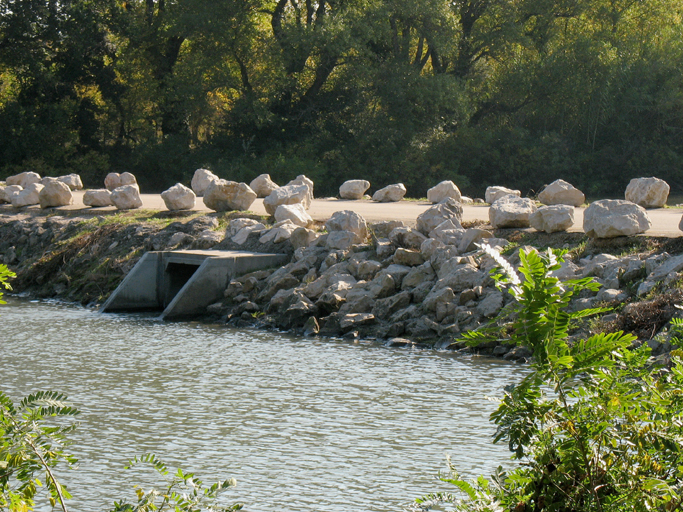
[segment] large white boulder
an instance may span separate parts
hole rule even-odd
[[[496,200],[489,209],[489,218],[490,222],[494,228],[520,228],[529,227],[529,220],[531,215],[536,211],[536,207],[531,199],[517,197],[513,195],[507,195]]]
[[[397,202],[401,200],[405,195],[407,191],[405,186],[401,183],[389,185],[375,192],[372,197],[372,200],[378,202]]]
[[[651,222],[644,208],[631,202],[623,200],[601,200],[592,203],[584,212],[583,228],[586,235],[595,238],[610,238],[620,236],[630,236],[644,232],[651,227]]]
[[[216,211],[248,210],[256,198],[256,193],[245,183],[241,183],[220,179],[211,182],[205,191],[203,199],[204,203],[207,207]]]
[[[265,208],[269,215],[274,215],[277,207],[283,204],[292,204],[301,203],[305,209],[310,208],[311,200],[310,188],[304,184],[299,185],[287,185],[276,189],[264,199],[263,203]]]
[[[560,205],[581,206],[585,201],[585,194],[566,181],[559,179],[546,186],[539,194],[537,200],[546,205]]]
[[[21,207],[39,204],[40,200],[40,192],[43,188],[42,184],[35,182],[33,182],[18,192],[14,193],[11,197],[11,203],[13,207]]]
[[[121,186],[125,186],[129,185],[138,186],[138,190],[139,188],[136,178],[132,173],[128,172],[125,172],[120,174],[119,178]]]
[[[75,173],[71,173],[71,174],[58,177],[57,179],[62,182],[66,184],[71,190],[83,190],[83,184],[80,176]]]
[[[346,230],[342,230],[338,231],[332,231],[327,235],[326,244],[327,249],[332,250],[349,250],[354,245],[362,243],[364,240],[357,233]]]
[[[457,217],[451,217],[439,224],[428,233],[427,237],[437,239],[447,244],[451,242],[447,241],[454,236],[461,236],[465,231]]]
[[[447,180],[441,182],[427,191],[427,197],[430,202],[434,204],[439,203],[448,198],[452,198],[459,202],[461,199],[461,194],[457,186],[451,180]]]
[[[195,206],[196,200],[196,196],[194,191],[180,183],[176,184],[160,194],[168,210],[172,211],[183,210],[192,210]]]
[[[226,237],[233,237],[244,228],[258,225],[262,229],[266,227],[257,220],[252,219],[248,218],[238,218],[230,221],[228,228],[226,232]]]
[[[463,207],[455,198],[446,198],[443,202],[431,207],[417,217],[417,230],[428,236],[438,226],[448,220],[454,221],[453,229],[458,229],[462,228],[461,224],[463,213]]]
[[[562,204],[546,206],[540,208],[530,216],[530,226],[536,230],[551,233],[561,231],[565,231],[574,224],[574,207],[569,205]]]
[[[255,225],[249,226],[242,229],[237,233],[231,237],[231,240],[239,245],[244,245],[253,231],[259,233],[267,230],[265,225],[259,223]]]
[[[342,199],[355,200],[362,199],[365,193],[370,187],[370,182],[366,180],[347,180],[340,186],[339,190],[339,194]]]
[[[653,177],[647,178],[638,178],[630,180],[625,192],[625,199],[629,201],[645,208],[657,208],[662,207],[666,204],[670,190],[670,186],[663,180]]]
[[[112,191],[117,188],[124,186],[131,185],[137,186],[137,181],[134,175],[128,172],[125,172],[120,174],[116,173],[109,173],[105,178],[105,186],[108,190]]]
[[[104,180],[104,185],[107,190],[111,191],[120,186],[120,174],[112,172],[113,173],[108,173]]]
[[[104,189],[94,189],[85,191],[83,197],[83,201],[84,205],[94,207],[100,207],[113,206],[114,204],[111,197],[111,191]]]
[[[196,170],[191,181],[191,187],[197,197],[203,196],[206,190],[210,183],[219,179],[220,178],[209,170],[200,168]]]
[[[355,233],[363,242],[367,237],[368,233],[367,224],[364,218],[355,212],[348,210],[335,212],[325,224],[326,229],[331,233],[337,231],[349,231]]]
[[[300,227],[307,227],[313,223],[313,219],[306,211],[301,203],[297,203],[289,205],[279,205],[274,214],[275,222],[280,222],[288,220]]]
[[[295,249],[301,247],[308,247],[321,235],[315,231],[311,229],[300,227],[293,231],[290,237],[290,242]]]
[[[486,188],[485,195],[485,202],[489,204],[493,204],[497,200],[503,197],[508,196],[521,197],[521,192],[518,190],[514,190],[510,189],[500,186],[491,186]]]
[[[111,199],[114,205],[117,209],[122,210],[135,209],[139,208],[143,205],[137,185],[129,185],[125,185],[118,187],[111,192]]]
[[[308,187],[310,192],[310,200],[313,200],[314,196],[314,182],[310,179],[304,175],[298,175],[297,177],[286,184],[287,186],[291,185],[293,186],[304,185]]]
[[[288,240],[293,232],[300,227],[288,220],[287,220],[274,224],[272,228],[264,232],[258,240],[262,244],[272,242],[276,244]]]
[[[41,178],[39,174],[34,172],[23,172],[13,176],[9,176],[5,181],[7,185],[17,185],[22,187],[22,189],[26,189],[30,185],[34,183],[41,183]]]
[[[477,228],[468,228],[460,238],[458,246],[458,252],[462,254],[477,250],[479,243],[483,240],[493,238],[493,234],[489,231]]]
[[[271,179],[269,174],[261,174],[253,180],[251,182],[249,185],[252,190],[256,193],[258,198],[265,198],[276,189],[280,187]]]
[[[65,183],[56,180],[45,185],[39,193],[39,203],[41,208],[58,207],[73,204],[73,195],[69,186]]]
[[[23,188],[18,185],[8,185],[10,186],[0,187],[0,203],[11,203],[11,197],[15,194],[20,192]]]

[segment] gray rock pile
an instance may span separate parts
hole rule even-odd
[[[396,221],[369,224],[354,211],[335,212],[322,233],[296,223],[295,217],[280,219],[270,226],[261,217],[247,213],[231,219],[225,232],[219,231],[216,216],[199,217],[187,223],[175,222],[162,229],[145,226],[130,226],[110,231],[115,241],[93,242],[93,255],[129,242],[135,250],[204,249],[240,249],[291,254],[290,262],[283,267],[236,276],[227,284],[224,301],[209,308],[212,313],[223,316],[232,325],[257,325],[325,336],[374,339],[393,347],[420,343],[441,348],[464,349],[457,339],[462,332],[475,329],[498,314],[512,297],[496,288],[489,272],[496,264],[479,246],[484,243],[502,249],[509,243],[480,228],[464,229],[460,221],[462,213],[461,204],[450,198],[432,207],[414,229]],[[569,305],[574,311],[607,303],[649,300],[653,293],[678,286],[683,279],[683,254],[626,254],[622,256],[596,254],[565,262],[555,273],[560,281],[591,276],[603,285],[598,293],[583,293]],[[21,266],[33,256],[43,254],[49,244],[72,235],[80,220],[49,218],[0,222],[0,254],[3,262]],[[491,345],[479,349],[515,360],[530,357],[523,349],[501,345]],[[515,269],[520,263],[517,249],[504,256]],[[556,205],[539,209],[534,215],[550,210],[572,210],[569,206]],[[306,213],[300,202],[283,209]],[[133,265],[122,253],[120,265]]]

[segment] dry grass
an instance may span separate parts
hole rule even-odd
[[[673,317],[677,310],[674,304],[680,304],[683,297],[683,292],[679,290],[658,296],[652,300],[630,304],[624,308],[615,327],[619,330],[634,333],[640,340],[648,340],[653,338]]]
[[[103,238],[111,236],[120,230],[120,225],[112,224],[108,224],[92,231],[84,233],[69,240],[55,250],[43,256],[33,265],[25,271],[20,273],[15,282],[16,289],[25,289],[31,286],[40,285],[50,280],[56,275],[75,258]]]

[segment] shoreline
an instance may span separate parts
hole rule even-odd
[[[247,213],[179,214],[171,212],[132,211],[108,215],[74,216],[27,214],[18,219],[0,213],[0,257],[18,275],[13,283],[14,293],[41,299],[57,299],[95,307],[105,301],[145,251],[179,249],[248,249],[291,254],[290,262],[283,267],[236,276],[227,284],[224,300],[209,306],[200,321],[291,333],[297,335],[371,341],[390,347],[413,347],[475,353],[524,362],[530,357],[526,348],[495,344],[471,349],[458,340],[459,333],[476,328],[491,319],[511,300],[507,293],[496,290],[488,274],[493,262],[475,250],[458,254],[442,243],[431,255],[421,254],[409,237],[417,232],[404,227],[387,244],[391,223],[369,224],[374,235],[369,243],[352,244],[348,249],[336,250],[316,243],[308,247],[294,247],[290,241],[259,244],[259,237],[250,236],[242,247],[229,240],[231,222],[237,219],[268,222],[267,218]],[[653,355],[665,359],[671,348],[665,327],[676,313],[672,305],[680,299],[681,277],[676,273],[683,268],[683,243],[680,239],[642,236],[600,240],[587,239],[582,233],[545,234],[513,229],[495,230],[493,239],[514,266],[518,247],[563,247],[570,250],[565,277],[593,275],[604,287],[595,297],[583,297],[573,307],[591,307],[596,304],[612,304],[616,312],[576,327],[574,337],[583,337],[597,330],[624,329],[639,333],[639,342],[653,345]],[[658,279],[654,272],[680,259],[682,265]],[[649,338],[642,332],[649,321],[653,335]],[[641,310],[654,309],[646,319]]]

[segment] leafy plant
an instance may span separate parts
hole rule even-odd
[[[46,425],[45,420],[50,417],[75,417],[80,412],[69,404],[64,395],[51,391],[41,391],[24,398],[16,407],[8,396],[0,391],[0,511],[21,512],[33,510],[39,489],[45,486],[52,507],[58,506],[64,512],[68,512],[66,502],[72,495],[56,476],[55,469],[61,462],[72,468],[78,461],[64,450],[69,443],[67,436],[77,428],[77,423]],[[220,494],[236,485],[236,480],[230,479],[207,486],[191,473],[185,473],[179,468],[171,477],[165,464],[153,454],[147,454],[132,460],[127,468],[143,463],[151,465],[166,480],[161,489],[153,488],[146,491],[135,485],[137,503],[115,502],[111,512],[142,512],[171,510],[177,512],[227,512],[241,510],[242,504],[221,505],[216,502]]]
[[[150,465],[165,481],[162,492],[154,488],[146,491],[135,485],[137,502],[133,504],[122,501],[116,502],[111,512],[141,512],[156,511],[197,512],[201,511],[214,512],[226,512],[242,510],[243,504],[233,504],[224,506],[214,503],[220,494],[236,485],[236,479],[229,479],[222,482],[217,482],[207,487],[191,473],[185,473],[179,468],[171,476],[166,465],[153,454],[146,454],[130,461],[126,469],[142,463]]]
[[[7,290],[12,290],[11,286],[8,282],[9,279],[16,277],[15,273],[9,270],[7,266],[3,264],[0,264],[0,304],[5,304],[6,302],[2,300],[3,292],[1,291],[3,288]]]
[[[506,442],[520,465],[508,473],[500,471],[490,481],[482,478],[472,483],[464,481],[455,473],[441,479],[459,488],[458,496],[447,496],[440,500],[455,503],[456,510],[467,511],[610,511],[680,510],[683,502],[683,351],[672,352],[672,368],[652,369],[647,345],[629,350],[636,337],[622,332],[595,335],[585,340],[570,341],[568,330],[572,320],[603,310],[595,309],[572,313],[566,311],[570,298],[583,289],[598,289],[590,278],[561,282],[550,275],[562,262],[562,251],[520,253],[522,279],[506,261],[490,248],[484,248],[502,267],[494,276],[500,286],[507,285],[516,302],[498,320],[482,331],[467,333],[466,338],[474,344],[494,338],[528,346],[533,352],[532,372],[517,385],[507,387],[498,408],[490,417],[497,427],[494,442]],[[436,501],[427,497],[416,505],[424,510],[430,508]]]
[[[45,486],[49,494],[49,499],[52,506],[59,505],[63,512],[67,512],[66,501],[71,496],[66,488],[56,477],[54,469],[61,462],[66,462],[70,467],[77,462],[75,458],[64,451],[68,444],[67,435],[78,426],[74,423],[63,425],[43,425],[47,417],[74,417],[80,412],[68,404],[64,395],[49,390],[32,394],[20,401],[19,405],[15,406],[8,396],[0,391],[0,510],[21,511],[32,510],[39,487]]]
[[[683,318],[677,318],[675,317],[671,319],[671,342],[673,346],[679,347],[683,346]],[[676,305],[675,307],[679,309],[683,309],[683,307]]]

